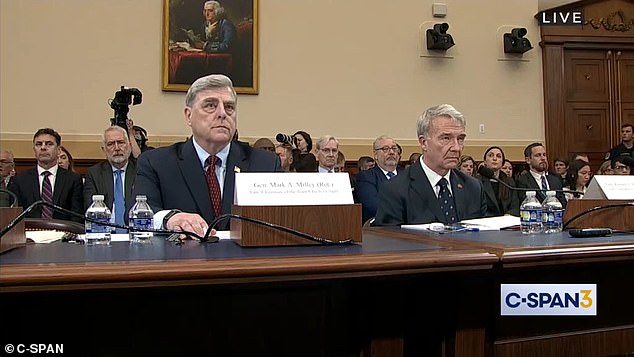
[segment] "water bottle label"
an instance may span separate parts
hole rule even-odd
[[[538,209],[522,209],[521,208],[520,213],[521,222],[526,223],[541,223],[543,218],[542,215],[542,210]]]
[[[563,210],[555,210],[553,211],[544,211],[543,214],[543,223],[548,224],[555,225],[562,224],[563,222]]]
[[[97,223],[89,222],[91,221],[86,221],[85,225],[85,229],[87,234],[93,233],[110,233],[111,229],[109,226]],[[99,219],[100,222],[108,222],[108,220],[104,219]]]
[[[131,222],[133,227],[139,229],[153,229],[153,219],[151,218],[132,218],[132,222]]]

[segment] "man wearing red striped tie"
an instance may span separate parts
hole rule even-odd
[[[18,199],[18,204],[25,209],[33,203],[40,200],[52,203],[83,215],[83,200],[82,196],[83,186],[81,176],[58,166],[57,161],[61,143],[61,137],[55,130],[48,128],[42,128],[37,131],[33,138],[33,149],[37,163],[36,167],[27,170],[15,176],[9,187],[11,191],[15,193]],[[53,218],[80,221],[84,220],[53,209],[49,206],[43,205],[31,212],[28,217],[49,219]]]

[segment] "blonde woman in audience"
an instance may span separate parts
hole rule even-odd
[[[585,193],[588,184],[592,177],[592,172],[590,166],[586,161],[580,159],[576,159],[570,162],[567,172],[565,183],[563,190],[568,191],[577,191]],[[568,192],[564,193],[567,200],[575,198],[582,198],[583,194]]]
[[[474,176],[475,161],[471,156],[465,155],[460,156],[460,161],[459,170],[465,173],[470,176]]]
[[[611,166],[611,160],[605,160],[600,166],[596,174],[599,175],[613,175],[614,173]]]

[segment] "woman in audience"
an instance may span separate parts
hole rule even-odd
[[[517,194],[499,181],[503,182],[512,187],[516,187],[513,179],[509,177],[501,169],[505,160],[505,156],[503,151],[500,147],[492,146],[485,151],[483,159],[483,163],[485,167],[491,170],[495,179],[490,179],[484,176],[480,176],[487,199],[487,216],[499,216],[507,214],[519,215],[519,200]]]
[[[474,176],[475,160],[470,156],[466,155],[462,155],[460,159],[460,161],[459,170],[465,173],[470,176]]]
[[[605,160],[600,166],[596,174],[599,175],[613,175],[614,173],[611,166],[611,160]]]
[[[292,136],[294,137],[295,145],[302,155],[303,154],[310,153],[312,149],[312,141],[311,137],[307,132],[303,131],[298,131]]]
[[[502,166],[501,171],[505,173],[507,177],[512,178],[514,178],[513,173],[513,166],[509,159],[504,159],[503,165]]]
[[[583,160],[577,159],[570,162],[567,172],[565,183],[564,190],[569,191],[574,191],[585,192],[588,184],[592,177],[592,172],[588,163]],[[584,194],[582,194],[568,192],[564,194],[567,200],[575,198],[582,198]]]
[[[58,157],[58,165],[63,168],[69,171],[77,173],[74,167],[74,162],[73,158],[71,154],[64,146],[60,146],[60,151]]]

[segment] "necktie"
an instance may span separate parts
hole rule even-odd
[[[396,175],[395,173],[390,171],[391,172],[387,172],[387,175],[386,173],[388,180],[390,179]]]
[[[125,204],[122,177],[123,170],[116,170],[115,173],[114,198],[114,203],[115,223],[120,225],[124,225]],[[125,233],[125,230],[121,228],[116,228],[116,233]]]
[[[41,198],[44,202],[53,203],[52,196],[53,196],[52,191],[52,187],[50,179],[51,172],[47,171],[42,172],[43,177],[44,175],[42,185]],[[53,215],[52,214],[52,207],[48,206],[43,206],[41,211],[42,211],[41,217],[51,219]]]
[[[215,218],[219,217],[221,213],[221,192],[219,184],[218,179],[215,172],[216,166],[221,164],[221,160],[215,156],[210,156],[206,161],[207,168],[206,172],[206,176],[209,192],[210,200],[212,204],[212,208],[214,217]]]
[[[547,176],[543,175],[541,177],[541,185],[543,190],[548,190],[548,187],[546,177]]]
[[[444,224],[451,224],[457,222],[457,213],[455,207],[453,198],[448,188],[448,182],[444,177],[439,180],[437,184],[440,188],[438,197],[441,211],[445,220]]]

